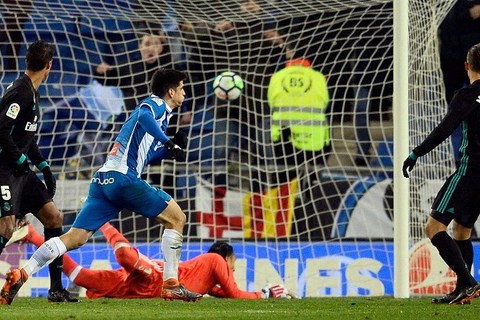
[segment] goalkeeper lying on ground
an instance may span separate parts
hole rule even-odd
[[[102,297],[115,298],[152,298],[161,297],[161,285],[163,281],[163,262],[154,260],[142,254],[113,226],[108,222],[100,228],[114,250],[116,259],[122,268],[114,270],[91,270],[78,265],[68,254],[64,254],[63,260],[64,264],[63,272],[77,285],[87,289],[86,294],[88,298],[98,298]],[[218,241],[211,246],[208,253],[200,255],[192,259],[179,264],[179,280],[188,289],[195,292],[222,298],[239,298],[250,299],[273,298],[294,298],[298,297],[279,284],[265,288],[258,292],[251,292],[240,290],[235,282],[233,273],[236,257],[231,245],[222,241]],[[45,241],[32,225],[28,225],[29,233],[22,241],[30,242],[38,247]]]

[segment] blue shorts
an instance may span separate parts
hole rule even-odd
[[[88,196],[84,205],[73,223],[72,227],[93,231],[97,230],[105,223],[117,217],[122,209],[128,209],[149,218],[154,218],[164,211],[172,197],[161,189],[152,186],[144,180],[133,175],[127,175],[114,171],[107,172],[96,172],[93,177],[90,183]]]

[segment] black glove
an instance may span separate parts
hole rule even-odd
[[[409,172],[411,172],[416,163],[417,159],[417,156],[412,152],[407,158],[404,162],[403,165],[402,169],[404,177],[409,178]]]
[[[13,170],[13,175],[16,177],[20,177],[27,174],[30,170],[29,164],[27,159],[25,158],[23,162],[20,164],[16,164],[16,165]]]
[[[186,160],[186,155],[185,151],[176,144],[171,140],[170,140],[165,143],[166,148],[170,151],[172,158],[178,161],[182,162]]]
[[[44,181],[47,187],[48,192],[52,200],[56,192],[56,180],[52,173],[50,168],[49,166],[45,166],[42,170],[43,175],[44,177]]]
[[[186,149],[188,144],[188,139],[187,135],[184,131],[180,130],[176,132],[172,140],[173,142],[183,149]]]

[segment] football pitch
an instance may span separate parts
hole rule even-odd
[[[367,298],[309,298],[294,300],[240,300],[207,298],[195,303],[188,303],[181,301],[164,301],[160,299],[98,299],[94,300],[82,299],[80,303],[68,304],[51,304],[44,298],[17,298],[11,306],[0,306],[0,320],[13,320],[34,319],[39,320],[66,319],[112,319],[119,320],[140,319],[247,319],[251,320],[264,319],[280,320],[287,319],[303,320],[308,319],[348,320],[363,319],[385,319],[389,320],[398,319],[406,320],[411,319],[439,319],[443,320],[454,319],[480,319],[479,312],[480,300],[473,301],[472,305],[433,305],[428,298],[393,299],[388,297],[374,298]]]

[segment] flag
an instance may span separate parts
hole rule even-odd
[[[196,194],[195,205],[197,213],[196,220],[198,224],[197,233],[201,238],[251,238],[286,237],[291,235],[295,201],[298,185],[298,179],[296,178],[291,181],[267,190],[262,193],[254,192],[242,192],[215,186],[204,180],[199,180],[196,187]]]

